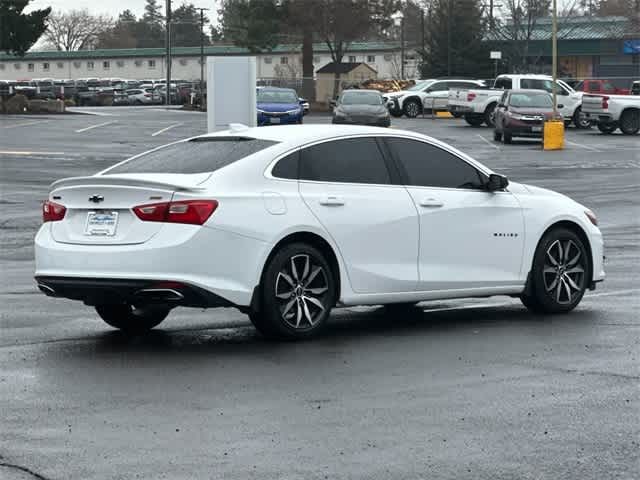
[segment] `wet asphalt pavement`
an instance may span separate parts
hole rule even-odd
[[[569,315],[542,317],[531,314],[516,300],[504,297],[427,303],[404,317],[391,317],[378,308],[335,309],[327,333],[317,340],[300,343],[272,343],[262,339],[238,310],[175,310],[161,326],[146,336],[129,339],[102,323],[91,308],[70,301],[46,298],[35,289],[32,239],[40,223],[40,204],[51,182],[61,177],[91,174],[133,154],[167,142],[206,131],[203,114],[148,108],[94,109],[104,116],[72,115],[61,117],[0,117],[0,479],[56,479],[207,478],[242,479],[528,479],[633,480],[640,475],[640,136],[601,135],[596,131],[567,131],[567,148],[560,152],[542,152],[538,143],[526,140],[507,146],[493,142],[490,129],[469,127],[462,121],[443,119],[394,120],[394,126],[423,132],[453,144],[512,179],[560,191],[595,210],[605,237],[607,279]],[[307,122],[327,122],[327,117],[311,116]]]

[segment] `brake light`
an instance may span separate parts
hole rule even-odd
[[[470,91],[467,95],[467,101],[471,102],[472,101],[476,98],[476,94],[471,92]]]
[[[48,201],[43,201],[42,210],[43,223],[54,221],[58,221],[62,220],[65,216],[66,212],[66,207],[60,204],[46,200]]]
[[[151,94],[145,93],[147,94],[144,94],[145,97],[151,97]]]
[[[214,212],[218,206],[217,200],[186,200],[142,205],[134,207],[133,212],[141,221],[203,225]]]
[[[608,101],[610,97],[608,96],[602,96],[602,108],[604,109],[608,109],[609,106]]]

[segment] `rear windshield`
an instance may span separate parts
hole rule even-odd
[[[195,139],[170,145],[142,155],[104,172],[110,174],[145,173],[165,173],[188,174],[212,172],[222,168],[236,161],[274,145],[279,142],[243,137],[208,137]]]

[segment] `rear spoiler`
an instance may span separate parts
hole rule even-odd
[[[138,175],[133,174],[109,175],[98,175],[79,177],[72,177],[63,179],[53,182],[50,186],[51,190],[65,187],[82,186],[100,186],[111,185],[161,188],[176,191],[203,191],[205,187],[199,186],[203,183],[211,176],[211,172],[206,174],[192,175],[160,174],[153,175],[157,178],[149,178],[149,174],[145,174],[144,178]]]

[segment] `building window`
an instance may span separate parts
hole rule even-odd
[[[134,63],[136,67],[141,67],[142,65],[142,61],[140,60],[135,60]]]
[[[50,64],[47,62],[46,62],[42,64],[43,70],[44,71],[49,71],[50,69]]]
[[[267,64],[272,64],[272,57],[265,57],[264,59],[264,63]]]
[[[89,70],[93,70],[94,68],[94,62],[92,61],[88,61],[87,64],[87,69]]]
[[[155,69],[156,67],[156,61],[154,60],[148,60],[148,68],[151,69]]]
[[[116,64],[118,68],[123,68],[125,66],[125,62],[122,60],[118,60],[117,59]]]
[[[368,55],[367,58],[367,62],[370,63],[375,63],[375,56],[373,55]]]
[[[34,70],[34,65],[33,63],[29,63],[28,66],[28,70],[29,72],[33,72]]]
[[[289,61],[288,57],[280,57],[280,64],[284,65],[288,64],[288,59]]]
[[[20,70],[21,68],[21,64],[19,63],[14,63],[14,69],[16,70]]]
[[[384,60],[388,62],[392,60],[393,57],[392,54],[385,54],[383,58],[384,58]]]
[[[110,62],[108,61],[103,61],[102,64],[104,70],[109,70],[110,68]]]
[[[356,63],[356,56],[354,56],[352,55],[348,57],[349,64],[350,63]]]
[[[0,63],[0,70],[5,70],[5,65],[4,63]]]
[[[74,68],[78,69],[81,68],[81,62],[79,61],[74,61],[73,64]]]
[[[63,69],[64,67],[64,63],[62,62],[57,62],[56,65],[58,69]]]
[[[188,60],[183,58],[179,60],[179,62],[181,66],[185,66],[188,65]]]

